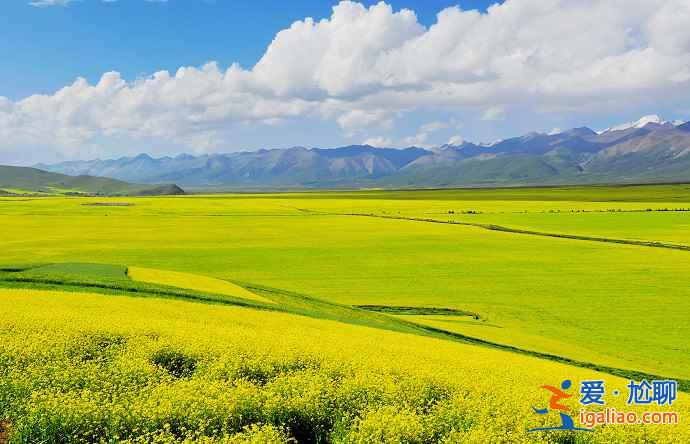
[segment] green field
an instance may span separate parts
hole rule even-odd
[[[614,377],[658,376],[678,379],[682,390],[690,390],[690,185],[661,185],[653,186],[529,188],[525,189],[331,192],[120,198],[0,198],[0,270],[1,303],[8,314],[0,322],[0,355],[15,373],[27,366],[43,379],[46,365],[18,360],[15,328],[30,342],[55,329],[57,350],[69,349],[76,335],[96,331],[128,337],[126,346],[101,363],[102,371],[142,376],[130,400],[113,399],[110,412],[96,412],[111,421],[119,409],[146,409],[147,390],[161,390],[162,400],[181,396],[216,422],[217,384],[231,384],[237,394],[236,378],[222,379],[213,370],[221,363],[239,365],[235,345],[272,362],[318,356],[318,369],[281,372],[277,380],[307,378],[335,410],[324,410],[340,420],[295,425],[267,406],[265,396],[285,396],[284,388],[258,386],[256,420],[240,422],[206,434],[240,440],[272,435],[280,443],[288,435],[310,442],[294,430],[307,427],[312,438],[338,442],[523,441],[553,439],[523,433],[531,421],[528,397],[551,379],[600,371],[615,385],[625,381]],[[49,387],[30,409],[21,396],[39,390],[23,379],[11,390],[31,414],[11,406],[9,398],[0,398],[0,413],[16,431],[17,443],[43,439],[37,411],[48,407]],[[160,347],[143,336],[152,331],[199,361],[199,371],[190,380],[168,381],[142,363]],[[358,381],[383,373],[382,395],[357,408],[326,389],[333,366],[346,366],[348,374]],[[449,384],[442,410],[415,407],[421,400],[383,402],[398,395],[394,374],[413,385]],[[140,422],[148,437],[165,422],[141,413],[137,420],[99,423],[98,437],[131,436],[131,424]],[[652,442],[687,441],[688,427],[629,428],[630,436]],[[75,404],[68,431],[89,429],[80,419],[88,403],[98,404],[111,390],[94,386],[94,397]],[[613,427],[592,433],[587,442],[611,442],[622,431]],[[90,388],[88,371],[71,362],[55,378],[78,374]],[[56,363],[65,355],[32,349],[38,361]],[[465,420],[445,430],[438,424],[460,412]],[[207,405],[192,394],[214,386]],[[489,422],[503,407],[506,402],[513,416]],[[128,202],[129,206],[88,206],[88,202]],[[179,430],[167,430],[161,440],[185,435]],[[128,355],[139,365],[122,370]],[[686,394],[681,394],[679,410],[688,409]],[[60,396],[77,397],[73,386]],[[263,424],[262,429],[241,430],[250,424]],[[352,388],[356,392],[370,393],[371,387]],[[0,371],[0,386],[10,380]],[[305,400],[298,416],[312,405]],[[518,392],[491,396],[491,391]],[[188,428],[196,423],[177,418]],[[499,424],[510,431],[503,437]]]

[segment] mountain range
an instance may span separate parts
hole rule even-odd
[[[478,186],[690,181],[690,122],[667,122],[654,114],[638,120],[597,132],[585,127],[547,133],[535,132],[489,144],[464,143],[430,148],[411,147],[400,149],[355,145],[330,149],[298,147],[194,156],[187,154],[170,157],[152,158],[146,154],[109,160],[69,161],[50,165],[40,164],[36,168],[64,174],[102,176],[138,183],[177,183],[184,187],[270,188],[423,187]]]

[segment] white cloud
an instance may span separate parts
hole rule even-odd
[[[503,120],[505,117],[505,110],[501,107],[493,106],[486,109],[482,115],[482,120],[494,121],[499,120]]]
[[[362,144],[364,145],[368,145],[381,148],[390,147],[394,146],[394,143],[392,139],[380,136],[378,137],[370,138],[365,140]]]
[[[462,125],[454,118],[452,118],[447,121],[433,121],[420,125],[415,135],[406,137],[401,140],[401,144],[405,146],[430,147],[434,145],[429,142],[429,138],[435,133],[439,131],[451,128],[458,128]]]
[[[448,122],[442,121],[433,121],[435,122],[430,122],[422,125],[420,128],[422,131],[428,133],[437,131],[443,129],[447,128],[450,126]]]
[[[278,33],[264,55],[253,70],[254,75],[279,96],[297,95],[301,96],[346,98],[374,93],[380,90],[382,82],[392,75],[381,63],[386,52],[401,48],[412,39],[423,34],[423,28],[417,21],[414,12],[406,9],[395,13],[390,6],[382,2],[367,9],[359,3],[343,1],[334,7],[331,18],[316,22],[310,18],[293,23],[291,27]]]
[[[390,129],[393,123],[387,112],[382,110],[366,110],[354,109],[340,115],[336,120],[339,125],[350,134],[354,135],[355,134],[366,129],[373,128],[384,130]]]
[[[690,101],[690,6],[686,0],[510,0],[491,6],[486,13],[451,7],[439,12],[436,23],[425,29],[410,10],[395,11],[383,2],[367,8],[358,3],[342,2],[335,6],[330,17],[322,20],[304,19],[277,33],[258,63],[250,70],[234,65],[222,70],[215,62],[201,67],[183,67],[173,74],[162,71],[142,80],[126,81],[117,73],[107,73],[93,86],[81,78],[52,95],[36,95],[17,101],[0,100],[0,137],[11,145],[30,145],[40,141],[70,155],[80,156],[77,146],[110,136],[151,137],[182,141],[223,142],[222,132],[236,124],[255,124],[309,118],[336,122],[347,136],[393,128],[396,116],[420,110],[465,110],[488,120],[509,119],[511,110],[521,108],[575,112],[604,110],[636,103],[662,107]],[[423,143],[440,125],[433,121],[412,137]],[[36,0],[35,5],[67,4],[70,0]]]
[[[411,146],[424,147],[431,146],[427,142],[428,138],[428,134],[424,132],[420,132],[412,136],[406,137],[402,139],[402,144],[405,146]]]
[[[435,121],[429,122],[420,126],[420,131],[427,133],[432,133],[440,130],[452,128],[458,129],[462,127],[462,123],[452,116],[451,118],[446,121]]]
[[[464,144],[464,139],[459,135],[454,135],[448,140],[447,144],[450,145],[456,145],[454,146],[461,145],[463,142]]]

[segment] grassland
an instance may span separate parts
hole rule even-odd
[[[61,350],[95,318],[103,319],[103,334],[139,337],[128,328],[163,332],[179,351],[198,357],[201,369],[216,356],[238,361],[230,344],[244,344],[246,353],[269,354],[273,363],[308,355],[328,364],[349,366],[348,373],[363,381],[383,373],[395,395],[394,375],[428,382],[439,376],[450,385],[452,405],[462,399],[468,423],[437,433],[427,413],[392,402],[332,413],[343,421],[319,426],[324,440],[367,443],[366,432],[389,437],[375,422],[422,425],[400,433],[412,438],[389,442],[427,442],[454,437],[476,443],[483,430],[490,441],[538,439],[524,434],[523,425],[535,419],[515,405],[517,398],[532,399],[537,386],[566,373],[584,375],[588,367],[619,375],[649,374],[680,379],[682,388],[690,387],[690,325],[690,251],[654,246],[550,237],[542,234],[689,245],[690,189],[686,184],[642,187],[569,187],[552,189],[385,191],[275,194],[249,194],[117,199],[62,198],[0,199],[0,282],[5,300],[42,304],[50,298],[55,319]],[[251,434],[281,436],[296,428],[259,408],[259,421],[235,422],[216,435],[244,439]],[[624,436],[651,441],[687,441],[686,428],[637,429],[621,435],[615,427],[593,435],[596,443]],[[2,320],[8,332],[21,326],[30,335],[37,334],[41,310],[20,303],[14,314]],[[129,351],[130,341],[120,352],[148,363],[157,350],[152,343]],[[509,399],[490,394],[490,389],[516,391],[511,414],[497,413]],[[95,302],[82,312],[60,312],[60,307],[88,299]],[[179,381],[160,399],[194,391]],[[114,207],[82,205],[103,200],[134,204]],[[487,224],[535,232],[531,234],[490,230]],[[210,382],[204,369],[183,381]],[[102,316],[100,312],[130,313],[130,321]],[[103,436],[129,429],[108,423]],[[242,432],[244,425],[263,423],[264,429]],[[338,406],[342,400],[329,392],[321,395]],[[314,371],[326,388],[328,371]],[[193,327],[193,323],[212,323],[218,330]],[[236,333],[239,338],[207,342]],[[27,437],[41,428],[27,425]],[[510,435],[500,436],[499,427],[507,427]],[[215,408],[209,407],[203,417],[214,416]],[[141,387],[160,384],[155,377]],[[360,430],[368,420],[375,429]],[[77,411],[70,417],[78,422],[82,414]],[[236,377],[222,381],[237,386]],[[111,301],[120,307],[101,308]],[[71,366],[62,373],[82,371]],[[80,294],[45,293],[61,290]],[[70,326],[66,319],[82,319]],[[385,351],[378,360],[379,343]],[[13,426],[24,429],[19,418]],[[180,311],[175,318],[167,309]]]

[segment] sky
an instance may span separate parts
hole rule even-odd
[[[358,2],[230,0],[6,0],[0,16],[0,163],[14,164],[117,157],[145,152],[153,155],[198,154],[296,146],[329,147],[363,143],[384,147],[431,146],[467,141],[489,142],[534,131],[544,132],[582,126],[600,129],[655,113],[669,120],[690,118],[690,2],[682,0],[512,0],[498,2],[478,0]]]

